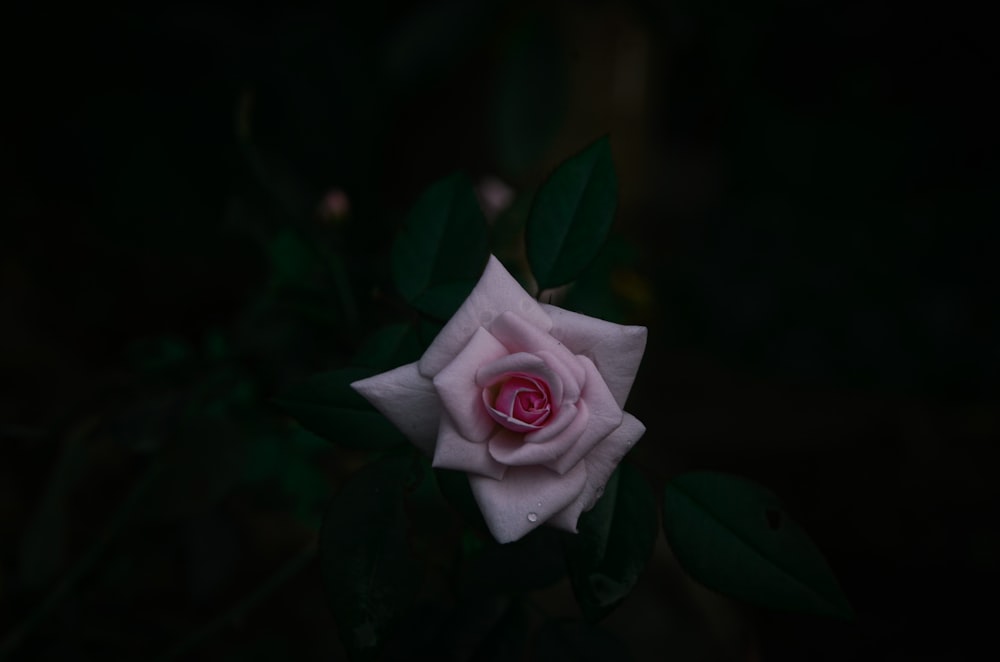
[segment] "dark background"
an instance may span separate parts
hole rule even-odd
[[[859,616],[851,625],[759,611],[712,594],[683,578],[663,541],[636,593],[604,625],[637,659],[718,660],[960,659],[991,647],[1000,534],[997,528],[998,350],[995,317],[997,56],[992,24],[966,6],[820,2],[369,2],[263,7],[154,3],[113,13],[16,3],[0,25],[2,68],[0,300],[0,648],[14,659],[147,659],[168,651],[192,659],[339,659],[343,655],[309,549],[325,502],[365,457],[306,437],[269,405],[269,397],[309,374],[341,365],[378,323],[408,318],[389,280],[388,249],[405,211],[425,186],[454,170],[502,179],[520,194],[506,221],[515,228],[534,189],[555,163],[609,132],[621,186],[618,218],[589,301],[609,317],[650,327],[649,348],[629,408],[650,430],[633,455],[659,493],[667,477],[689,468],[727,469],[771,486],[825,552]],[[577,617],[564,583],[536,596],[553,613]],[[335,188],[350,197],[350,213],[333,214],[320,203]],[[496,245],[517,247],[497,225]]]

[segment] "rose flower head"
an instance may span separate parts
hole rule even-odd
[[[433,466],[466,472],[476,501],[493,536],[501,543],[515,541],[543,523],[575,533],[579,514],[592,508],[622,457],[646,430],[642,423],[623,409],[646,345],[646,327],[623,326],[537,302],[516,281],[493,255],[475,288],[418,361],[351,384],[416,445],[433,457]]]

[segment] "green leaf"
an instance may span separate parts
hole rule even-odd
[[[540,527],[517,541],[500,545],[492,537],[470,488],[467,473],[435,468],[434,473],[441,493],[445,500],[460,516],[468,528],[463,543],[467,552],[467,561],[463,567],[463,592],[468,595],[489,595],[537,590],[551,585],[566,576],[566,566],[558,532],[552,528]]]
[[[287,229],[283,229],[268,243],[268,251],[272,266],[272,276],[279,285],[294,285],[301,284],[309,278],[316,268],[316,255],[305,243],[299,235]]]
[[[639,278],[634,270],[637,260],[635,248],[621,235],[611,235],[607,240],[592,263],[571,286],[560,306],[578,313],[621,324],[627,323],[631,319],[642,319],[648,315],[648,309],[644,309],[643,291],[627,290],[628,286],[635,287]]]
[[[409,454],[386,457],[367,466],[353,477],[332,502],[324,518],[320,536],[320,561],[328,596],[342,642],[353,660],[375,660],[384,645],[396,629],[402,617],[413,604],[422,583],[422,566],[411,553],[406,538],[407,521],[403,505],[404,493],[419,481],[419,464]]]
[[[476,285],[477,280],[467,280],[465,281],[456,281],[432,287],[419,296],[413,304],[417,309],[438,320],[449,320],[469,295]]]
[[[316,375],[283,394],[274,402],[312,433],[346,447],[363,450],[382,450],[406,443],[406,439],[391,423],[350,387],[351,382],[370,376],[374,371],[364,368],[346,368]]]
[[[668,540],[679,562],[688,574],[708,587],[736,598],[778,610],[811,613],[851,618],[854,614],[824,557],[807,535],[786,513],[775,495],[765,488],[743,478],[713,472],[693,472],[678,476],[668,483],[665,494],[663,522]]]
[[[379,329],[366,340],[356,354],[354,361],[357,365],[380,370],[391,368],[415,361],[419,358],[422,352],[421,344],[416,330],[412,324],[399,323],[385,326]]]
[[[269,507],[285,508],[292,512],[298,520],[310,526],[318,526],[330,494],[328,477],[323,468],[322,454],[330,452],[330,445],[301,427],[287,424],[273,425],[260,423],[252,427],[254,431],[246,440],[246,449],[241,481],[251,485],[277,502],[268,503]]]
[[[421,317],[417,325],[417,334],[419,342],[422,348],[426,349],[433,341],[443,328],[444,324],[426,317]]]
[[[557,287],[575,280],[597,255],[606,237],[614,218],[617,202],[617,182],[608,137],[603,137],[560,165],[542,186],[535,198],[526,228],[527,256],[533,273],[541,289]]]
[[[629,465],[621,465],[608,482],[604,494],[592,510],[583,514],[578,521],[578,533],[565,535],[566,552],[574,593],[585,616],[591,623],[602,619],[624,599],[636,584],[652,553],[658,531],[656,502],[652,491],[640,473]]]
[[[476,282],[480,276],[489,255],[487,226],[470,182],[463,174],[454,174],[432,184],[420,197],[405,220],[403,228],[392,248],[392,268],[395,285],[402,296],[419,310],[433,316],[447,319],[455,309],[450,307],[458,283]]]

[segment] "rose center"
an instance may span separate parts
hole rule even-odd
[[[520,432],[527,432],[541,428],[552,413],[549,385],[538,377],[522,373],[507,374],[497,383],[483,390],[483,400],[491,417],[499,424],[509,429]]]

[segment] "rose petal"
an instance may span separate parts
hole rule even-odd
[[[585,465],[581,464],[565,475],[558,475],[540,466],[510,467],[502,480],[496,480],[479,476],[470,476],[469,481],[472,491],[491,533],[498,542],[505,543],[519,539],[577,500],[586,483],[587,475]]]
[[[546,388],[543,381],[521,373],[516,373],[506,377],[499,386],[494,405],[500,411],[509,412],[512,416],[525,397],[532,397],[538,400],[543,405],[547,400],[545,393]]]
[[[577,463],[601,441],[621,424],[624,413],[616,401],[591,360],[584,356],[575,357],[586,370],[587,376],[578,406],[585,403],[589,416],[586,427],[576,441],[557,459],[546,465],[559,473],[564,473]]]
[[[521,433],[539,430],[551,413],[551,406],[549,405],[548,386],[539,379],[520,373],[506,377],[492,403],[492,389],[486,388],[482,389],[482,398],[487,411],[494,421],[507,428]],[[540,408],[528,410],[522,405],[525,398],[536,401]]]
[[[591,509],[603,493],[604,486],[624,456],[645,432],[645,426],[633,416],[626,412],[620,426],[596,446],[580,465],[586,466],[587,477],[585,486],[574,502],[548,520],[550,525],[575,533],[577,529],[577,524],[580,514]]]
[[[574,374],[567,363],[565,356],[561,358],[556,353],[545,350],[541,350],[534,355],[541,358],[554,374],[558,375],[561,387],[560,398],[553,391],[553,402],[558,404],[567,403],[575,403],[579,398],[582,385]]]
[[[580,402],[564,404],[544,427],[537,431],[526,434],[524,439],[525,443],[538,444],[546,443],[561,433],[573,422],[578,415],[578,407]]]
[[[504,477],[507,468],[492,458],[489,453],[487,444],[471,442],[463,437],[448,415],[444,412],[441,417],[436,447],[434,453],[432,466],[436,468],[453,469],[467,472],[471,475],[488,476],[492,479],[499,479]]]
[[[552,322],[538,303],[524,290],[495,257],[491,255],[481,278],[466,300],[433,341],[419,361],[419,370],[424,376],[433,377],[452,361],[479,327],[488,325],[500,314],[511,311],[546,333],[551,328]]]
[[[365,398],[380,412],[385,416],[415,445],[429,455],[433,453],[440,418],[443,410],[441,401],[431,380],[424,377],[418,371],[417,363],[411,363],[389,371],[351,383],[351,387]]]
[[[552,411],[548,396],[544,392],[536,388],[528,390],[520,388],[514,392],[515,396],[513,401],[512,414],[514,418],[536,426],[541,426],[548,418]]]
[[[646,345],[647,331],[645,327],[620,325],[583,315],[546,304],[541,306],[553,321],[552,335],[564,343],[573,353],[586,355],[593,360],[619,405],[624,406],[636,375]]]
[[[505,355],[488,364],[482,365],[476,375],[476,384],[482,387],[487,387],[496,383],[508,373],[523,373],[536,376],[545,381],[549,388],[549,392],[553,401],[559,403],[563,401],[564,379],[550,367],[543,357],[522,352]]]
[[[527,439],[537,433],[521,435],[506,430],[502,433],[498,431],[488,442],[489,452],[494,459],[508,466],[544,465],[562,474],[567,471],[558,471],[554,467],[559,458],[566,454],[581,438],[588,426],[589,416],[585,403],[581,401],[575,405],[565,405],[559,414],[570,421],[560,432],[544,443],[531,443]],[[565,468],[569,469],[578,462],[574,462]],[[538,432],[547,431],[547,426]],[[556,418],[553,422],[563,423]]]
[[[487,411],[493,420],[506,428],[522,434],[542,429],[540,425],[531,424],[506,415],[504,412],[499,411],[491,406],[487,405]]]
[[[521,317],[511,313],[505,313],[498,316],[490,327],[490,332],[512,352],[524,352],[541,355],[547,351],[554,359],[546,362],[555,370],[568,373],[578,386],[582,386],[585,379],[585,373],[574,359],[572,354],[565,346],[546,331],[540,329]],[[564,382],[568,380],[564,375]]]
[[[450,363],[433,378],[433,383],[439,395],[444,408],[450,415],[462,436],[473,442],[484,442],[489,436],[496,425],[482,403],[482,389],[476,382],[476,376],[480,366],[495,362],[507,354],[506,348],[488,332],[482,328],[478,328],[467,344]]]

